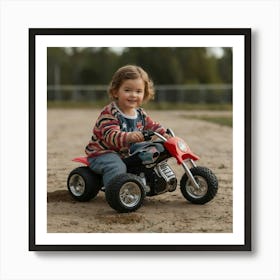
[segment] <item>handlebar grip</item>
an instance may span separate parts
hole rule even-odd
[[[144,140],[147,141],[151,140],[153,135],[154,135],[154,132],[153,131],[145,130],[143,132],[142,130],[143,137],[144,135]]]

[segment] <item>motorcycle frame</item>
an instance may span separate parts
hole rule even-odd
[[[159,138],[164,141],[164,146],[173,157],[176,158],[178,164],[182,166],[185,172],[185,173],[191,182],[193,186],[197,189],[201,188],[200,187],[197,183],[191,172],[189,167],[188,167],[187,163],[190,163],[191,167],[196,167],[196,165],[194,161],[199,159],[199,157],[192,153],[192,152],[188,146],[185,142],[185,141],[180,138],[175,136],[174,132],[170,129],[169,132],[172,137],[168,139],[156,132],[152,133],[157,136]],[[74,158],[73,161],[82,163],[86,165],[86,166],[90,166],[86,157],[77,157],[79,158]],[[178,142],[180,141],[186,145],[186,151],[181,151],[178,147]]]

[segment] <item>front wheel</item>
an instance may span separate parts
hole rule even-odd
[[[217,193],[218,189],[218,181],[214,173],[209,169],[205,167],[197,166],[199,167],[194,167],[190,169],[193,176],[199,186],[199,189],[193,186],[186,174],[183,175],[180,182],[180,189],[184,197],[189,201],[195,204],[204,204],[210,201],[214,198]]]
[[[145,197],[145,193],[143,184],[138,176],[128,173],[118,175],[112,179],[106,187],[105,192],[106,199],[109,205],[118,212],[122,213],[126,213],[136,211],[142,204]]]
[[[76,200],[81,202],[85,202],[90,200],[96,196],[101,188],[102,184],[102,180],[100,175],[96,174],[87,167],[86,166],[82,166],[73,170],[69,175],[67,181],[67,186],[70,193],[72,197]]]

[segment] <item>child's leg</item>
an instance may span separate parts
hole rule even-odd
[[[93,158],[89,158],[90,168],[95,172],[98,174],[102,174],[103,176],[103,183],[105,187],[111,179],[117,175],[122,174],[127,172],[127,169],[125,164],[120,157],[120,156],[114,153],[106,153],[108,154],[101,155],[97,157]]]

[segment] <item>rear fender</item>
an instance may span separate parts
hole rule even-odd
[[[87,166],[89,166],[89,163],[87,157],[79,157],[72,159],[72,161],[82,163]]]

